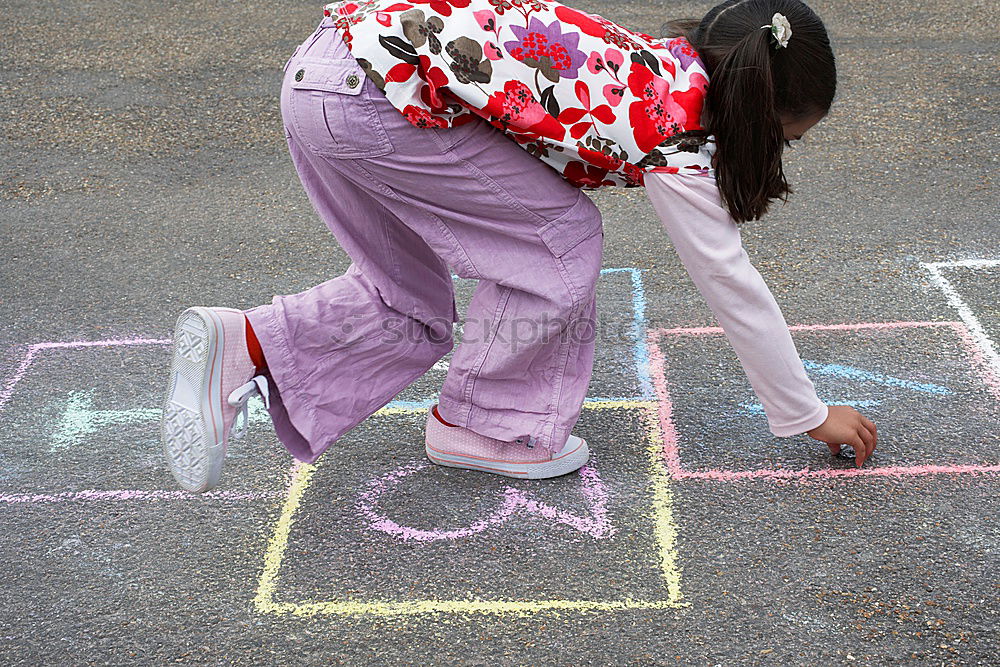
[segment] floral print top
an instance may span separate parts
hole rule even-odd
[[[342,0],[323,7],[366,74],[413,126],[448,128],[482,117],[579,188],[592,189],[604,186],[642,187],[646,171],[713,176],[714,138],[699,124],[708,78],[703,62],[684,37],[662,41],[551,0]]]

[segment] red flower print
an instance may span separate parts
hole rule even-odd
[[[683,38],[658,38],[624,27],[604,17],[560,4],[567,0],[337,0],[324,7],[349,46],[353,46],[364,71],[401,111],[409,124],[419,128],[443,128],[484,121],[551,166],[576,188],[594,189],[609,186],[641,187],[648,171],[688,174],[711,173],[712,143],[699,119],[704,109],[709,74],[694,48]]]
[[[345,2],[336,7],[336,11],[338,15],[345,16],[353,14],[358,10],[359,6],[356,2]],[[332,12],[328,9],[324,9],[324,15],[330,16]]]
[[[585,34],[602,38],[605,42],[626,50],[643,48],[641,44],[629,36],[628,32],[620,26],[602,17],[592,15],[564,6],[559,6],[555,8],[556,17],[562,21],[579,27]]]
[[[469,6],[471,0],[410,0],[416,4],[429,4],[431,10],[443,16],[450,16],[452,12],[452,7],[459,8],[464,8]]]
[[[483,46],[484,55],[490,60],[494,61],[502,59],[503,55],[500,49],[491,41],[486,41]]]
[[[574,79],[579,76],[579,70],[586,60],[586,54],[578,49],[580,35],[574,32],[562,33],[563,26],[557,20],[548,25],[533,16],[527,27],[511,25],[510,29],[516,39],[504,42],[503,46],[513,57],[529,66],[538,68],[547,79],[555,83],[561,78]]]
[[[625,88],[619,84],[606,84],[602,91],[605,98],[612,108],[620,104],[624,96],[624,92]]]
[[[629,106],[629,117],[637,146],[643,153],[647,153],[657,146],[664,138],[683,130],[687,115],[685,109],[670,96],[668,81],[655,75],[648,67],[633,62],[628,79],[629,91],[639,99]]]
[[[643,185],[643,171],[638,167],[616,156],[585,148],[582,144],[578,143],[577,148],[579,155],[587,162],[602,169],[605,173],[616,172],[623,176],[630,185]]]
[[[604,26],[588,14],[576,10],[566,6],[556,6],[555,12],[558,19],[564,22],[569,23],[578,27],[586,34],[597,37],[604,37],[606,30]]]
[[[447,127],[447,122],[443,119],[433,115],[427,111],[419,107],[412,105],[407,105],[403,110],[403,114],[412,125],[421,128],[429,128],[433,127],[442,128]]]
[[[627,181],[638,186],[644,186],[644,171],[632,163],[625,163],[620,170],[624,175]]]
[[[561,124],[566,125],[575,123],[570,130],[570,135],[575,139],[582,137],[594,124],[594,119],[606,125],[612,124],[616,118],[610,106],[602,105],[592,109],[591,104],[590,92],[586,84],[582,81],[577,81],[575,85],[575,93],[584,108],[567,108],[560,113],[558,119]],[[585,115],[589,115],[592,120],[579,122]]]
[[[509,81],[505,83],[503,92],[496,92],[491,96],[487,107],[493,115],[508,123],[520,128],[526,128],[539,122],[546,114],[543,108],[535,99],[530,89],[523,83],[519,81]]]
[[[407,63],[399,63],[391,68],[386,74],[385,79],[385,83],[394,82],[402,82],[409,79],[417,69],[414,65]]]
[[[566,164],[562,175],[572,184],[578,187],[597,188],[606,185],[614,185],[614,181],[605,178],[610,171],[578,161],[571,161]]]
[[[685,130],[700,130],[704,128],[699,123],[708,83],[707,79],[699,73],[693,73],[690,78],[691,88],[685,91],[674,91],[669,95],[673,100],[685,113]]]
[[[420,64],[417,68],[418,76],[428,84],[422,86],[420,92],[421,100],[433,111],[445,111],[447,107],[437,90],[448,85],[447,75],[439,68],[430,66],[430,58],[425,55],[419,55]]]
[[[506,10],[512,9],[512,4],[507,0],[490,0],[490,4],[495,8],[495,10],[498,15],[503,15]]]
[[[349,48],[352,48],[353,36],[350,31],[350,25],[353,23],[347,19],[341,18],[334,22],[334,25],[340,33],[342,39]]]
[[[699,175],[704,176],[708,175],[709,168],[705,166],[694,164],[692,165],[688,165],[684,168],[688,170],[688,171],[684,173],[690,173],[694,175]]]
[[[672,49],[677,48],[684,54],[693,58],[697,56],[695,51],[687,40],[681,37],[680,37],[669,40],[668,47]]]
[[[616,49],[612,48],[608,48],[603,57],[596,51],[592,52],[587,61],[587,65],[588,69],[591,73],[596,74],[604,70],[608,70],[611,76],[615,77],[624,61],[624,55]]]
[[[493,12],[486,10],[473,11],[473,15],[480,27],[487,31],[496,32],[496,24]]]
[[[556,119],[549,115],[536,99],[529,87],[520,81],[512,80],[505,83],[503,92],[498,91],[492,94],[484,110],[512,129],[524,133],[532,133],[558,140],[565,136],[565,129]]]
[[[626,31],[610,21],[605,20],[605,33],[603,37],[604,41],[626,50],[630,49],[641,50],[643,45],[632,38]]]
[[[600,167],[608,171],[616,171],[624,164],[624,160],[612,155],[607,155],[601,152],[590,150],[579,144],[578,143],[577,149],[580,156],[590,164]]]
[[[699,56],[689,42],[683,37],[677,37],[667,42],[667,46],[671,53],[678,59],[682,70],[687,70],[691,63],[697,60]]]

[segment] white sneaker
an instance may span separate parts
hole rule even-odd
[[[161,442],[171,471],[182,488],[192,492],[204,492],[216,486],[219,480],[229,435],[240,438],[245,434],[248,414],[247,402],[251,396],[258,395],[269,405],[267,380],[263,375],[254,376],[255,366],[247,351],[244,314],[240,309],[193,307],[182,312],[176,323],[171,371],[161,421]],[[238,412],[243,418],[241,426],[235,424]]]
[[[530,440],[518,440],[508,442],[483,436],[465,428],[445,423],[440,417],[435,406],[428,413],[425,442],[425,453],[432,462],[440,465],[489,472],[509,477],[525,479],[538,479],[554,477],[572,472],[583,466],[589,460],[589,447],[584,439],[571,435],[561,450],[555,453],[537,446]]]

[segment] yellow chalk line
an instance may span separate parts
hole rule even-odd
[[[683,596],[680,586],[681,575],[677,550],[678,529],[673,517],[672,505],[673,499],[669,476],[662,457],[663,441],[658,411],[658,404],[654,401],[589,401],[584,403],[584,408],[597,409],[640,409],[645,421],[648,440],[647,451],[649,458],[649,473],[652,480],[654,535],[659,546],[658,553],[660,568],[668,590],[668,602],[674,606],[687,606],[681,602]]]
[[[280,603],[274,601],[280,569],[296,513],[317,466],[302,463],[294,470],[288,494],[264,556],[264,566],[254,600],[255,607],[259,613],[290,614],[301,616],[330,615],[365,615],[388,616],[447,613],[454,614],[480,613],[525,615],[546,611],[573,611],[586,612],[637,609],[666,609],[686,606],[680,588],[680,572],[676,548],[677,530],[672,511],[672,494],[667,473],[662,460],[662,440],[656,402],[652,401],[586,401],[583,407],[589,409],[640,409],[644,415],[647,427],[649,460],[653,495],[654,538],[659,545],[658,558],[668,592],[667,600],[638,600],[628,599],[616,601],[564,600],[517,601],[511,600],[423,600],[386,602],[364,601],[340,601]],[[375,415],[384,416],[425,412],[426,408],[382,408]]]
[[[303,496],[317,467],[311,464],[299,463],[294,467],[288,493],[280,516],[275,525],[274,531],[268,543],[264,557],[264,567],[259,581],[254,603],[257,610],[262,613],[280,613],[291,611],[288,604],[275,604],[273,601],[278,579],[278,575],[287,546],[292,525]]]
[[[657,403],[647,401],[642,411],[646,420],[648,440],[649,470],[653,495],[652,517],[654,521],[654,533],[656,541],[659,545],[659,557],[662,574],[668,590],[668,601],[679,606],[687,606],[681,602],[683,596],[680,587],[681,572],[677,547],[678,528],[673,515],[673,498],[670,480],[663,458],[663,441]]]
[[[352,602],[342,601],[287,603],[272,605],[271,613],[288,613],[298,616],[336,615],[359,616],[391,616],[433,614],[500,614],[529,615],[547,611],[570,611],[583,612],[616,611],[632,609],[667,609],[679,606],[667,600],[638,600],[627,599],[618,601],[556,600],[522,601],[506,600],[424,600],[388,602]]]

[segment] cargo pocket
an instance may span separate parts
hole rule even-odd
[[[596,234],[602,233],[603,228],[602,217],[598,208],[584,192],[580,190],[578,200],[565,212],[558,217],[539,228],[538,232],[543,241],[553,255],[557,257],[561,257],[585,240],[590,238]]]
[[[307,57],[301,59],[285,75],[292,124],[303,143],[317,155],[338,159],[372,158],[387,155],[393,151],[393,146],[383,125],[371,96],[373,85],[355,59],[311,60]]]

